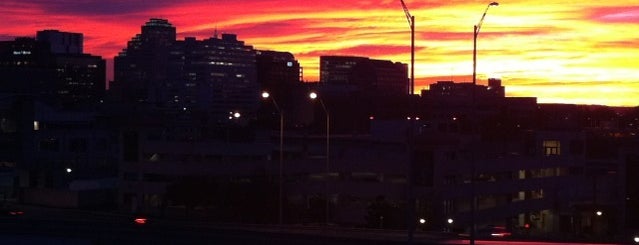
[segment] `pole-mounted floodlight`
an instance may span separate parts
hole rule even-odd
[[[328,181],[329,177],[330,153],[330,115],[329,111],[321,97],[319,97],[318,93],[314,92],[310,92],[308,97],[312,100],[319,100],[319,101],[324,112],[326,117],[326,140],[325,173],[325,213],[325,225],[328,226],[329,222],[329,192]]]
[[[402,6],[406,16],[411,32],[411,66],[409,86],[408,91],[409,95],[414,93],[414,69],[415,51],[415,47],[414,43],[415,37],[415,20],[413,15],[411,15],[408,9],[403,0],[400,0]]]
[[[473,85],[477,85],[476,84],[476,48],[477,38],[485,17],[488,10],[491,6],[499,6],[499,3],[495,2],[490,2],[487,6],[485,10],[482,15],[482,16],[477,25],[474,26],[473,41]],[[474,90],[474,86],[473,87]]]
[[[496,6],[500,5],[496,2],[490,2],[487,6],[482,15],[478,23],[474,26],[473,37],[473,70],[472,103],[476,106],[476,94],[476,62],[477,38],[485,17],[488,10],[491,6]],[[473,157],[473,161],[471,164],[471,214],[470,241],[470,245],[475,245],[475,211],[476,207],[475,194],[475,170],[474,155]]]
[[[279,127],[280,127],[279,132],[279,165],[278,188],[278,195],[279,193],[278,202],[278,224],[281,226],[283,223],[283,148],[284,126],[284,112],[279,106],[275,99],[276,98],[271,98],[270,92],[264,91],[261,95],[263,99],[268,99],[270,98],[279,114],[280,118]]]

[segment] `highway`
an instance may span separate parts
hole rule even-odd
[[[23,216],[0,216],[0,244],[58,244],[62,245],[145,244],[153,245],[172,244],[209,244],[224,245],[247,244],[272,245],[341,245],[352,244],[383,245],[408,244],[406,231],[390,231],[311,226],[273,226],[234,224],[225,224],[180,220],[149,219],[147,224],[136,224],[131,216],[118,214],[32,207],[26,210]],[[467,240],[435,233],[416,232],[412,244],[416,245],[427,244],[470,244]],[[546,245],[567,245],[578,244],[587,245],[587,243],[562,243],[527,241],[512,241],[508,240],[488,241],[475,241],[479,245],[525,245],[529,244]]]

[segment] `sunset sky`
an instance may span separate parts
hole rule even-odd
[[[85,53],[102,56],[111,63],[113,58],[150,18],[166,18],[177,28],[179,40],[191,35],[200,39],[211,37],[216,29],[221,33],[235,33],[242,40],[258,49],[292,52],[304,68],[304,80],[318,81],[319,55],[353,55],[410,63],[410,30],[399,0],[326,0],[316,1],[300,0],[280,1],[258,0],[4,0],[0,3],[0,40],[11,40],[18,36],[35,36],[36,31],[46,29],[84,33]],[[489,9],[478,38],[478,83],[485,84],[488,77],[501,77],[507,96],[537,96],[540,103],[601,104],[615,106],[639,106],[639,3],[635,0],[595,1],[539,0],[509,0]],[[471,81],[472,67],[473,29],[490,1],[460,0],[441,1],[427,0],[404,0],[416,22],[416,91],[437,80]]]

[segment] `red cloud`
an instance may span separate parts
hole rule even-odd
[[[614,7],[606,7],[596,8],[590,9],[587,18],[600,22],[611,23],[629,23],[636,24],[639,20],[639,6],[616,6]]]

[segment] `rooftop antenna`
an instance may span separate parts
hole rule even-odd
[[[218,39],[218,31],[217,26],[216,24],[214,31],[214,39]]]

